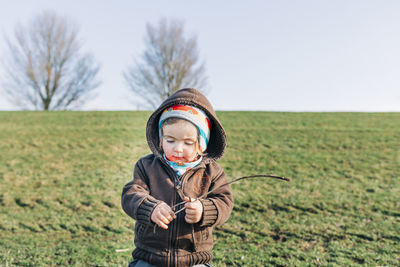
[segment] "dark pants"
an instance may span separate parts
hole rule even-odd
[[[130,263],[129,263],[128,267],[155,267],[155,266],[148,263],[144,261],[136,259],[135,259]],[[205,263],[207,264],[202,264],[191,266],[194,267],[211,267],[213,266],[209,263]]]

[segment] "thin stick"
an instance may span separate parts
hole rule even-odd
[[[273,178],[286,181],[290,181],[290,179],[285,177],[282,177],[274,175],[270,175],[258,174],[260,175],[255,175],[245,176],[237,178],[218,187],[213,189],[214,190],[209,191],[203,195],[196,199],[192,200],[193,201],[194,201],[206,198],[206,197],[214,191],[220,188],[221,187],[231,184],[244,179],[255,178],[261,178],[259,177],[266,178]],[[172,206],[172,210],[173,209],[178,206],[183,204],[187,202],[186,201],[182,201],[182,202],[175,204],[177,205]],[[186,208],[184,207],[174,213],[177,214],[184,210]]]
[[[290,179],[285,177],[282,177],[274,175],[267,175],[261,174],[259,175],[253,175],[240,177],[235,179],[220,186],[221,187],[228,185],[241,180],[243,179],[256,178],[261,178],[259,177],[266,178],[273,178],[286,181],[290,181]],[[208,192],[199,198],[197,199],[201,199],[204,198],[208,195],[214,191],[219,188],[218,186],[218,188],[214,188],[214,189]]]
[[[185,209],[185,207],[184,207],[179,210],[175,212],[175,215],[179,213]]]
[[[130,248],[126,248],[124,249],[117,249],[115,250],[117,253],[130,251],[132,249]]]

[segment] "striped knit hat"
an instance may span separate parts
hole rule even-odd
[[[199,134],[199,144],[201,152],[204,152],[207,148],[208,143],[210,138],[210,134],[211,126],[210,121],[205,112],[200,109],[193,106],[185,105],[175,105],[170,107],[169,107],[162,112],[159,122],[159,131],[160,141],[162,136],[161,129],[163,122],[167,119],[172,117],[179,118],[186,120],[192,123],[197,127]]]

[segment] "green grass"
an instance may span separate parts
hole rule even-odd
[[[250,174],[271,173],[292,178],[291,182],[261,179],[247,180],[232,185],[236,205],[229,221],[215,230],[214,266],[348,266],[365,265],[399,266],[400,259],[400,113],[281,113],[259,112],[218,112],[219,117],[227,132],[228,144],[226,153],[220,163],[231,178]],[[120,195],[123,185],[131,179],[134,163],[149,152],[145,138],[145,125],[150,112],[0,112],[0,266],[45,266],[52,265],[103,266],[127,266],[133,246],[133,221],[120,209]],[[116,252],[117,249],[130,249],[123,252]]]

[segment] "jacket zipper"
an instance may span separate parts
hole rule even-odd
[[[175,252],[173,247],[173,243],[175,238],[176,233],[175,230],[177,223],[175,222],[174,221],[172,229],[170,229],[171,239],[170,237],[169,247],[168,249],[171,256],[170,256],[168,264],[170,266],[174,266],[175,258]],[[176,185],[177,177],[175,173],[167,163],[162,159],[160,159],[166,168],[167,172],[173,177],[174,189],[174,199],[172,205],[175,205],[177,200],[176,198],[177,192],[176,194],[176,189],[177,183]]]
[[[177,220],[175,221],[174,226],[172,230],[171,247],[172,258],[171,256],[172,265],[170,266],[175,266],[176,257],[175,252],[174,246],[176,246],[176,241],[177,235],[179,228],[179,217],[183,216],[182,213],[177,215]],[[184,184],[183,183],[185,176],[187,176],[187,172],[182,175],[181,179],[178,179],[178,178],[174,171],[174,196],[174,201],[173,205],[175,205],[177,201],[177,197],[178,193],[177,194],[176,188],[182,188],[180,187]],[[177,183],[178,181],[178,185]]]
[[[177,195],[176,188],[181,189],[183,190],[184,182],[189,173],[193,173],[199,169],[204,168],[203,166],[201,167],[196,167],[191,169],[187,172],[184,173],[181,178],[179,182],[178,179],[179,180],[176,174],[168,164],[162,159],[161,158],[162,163],[166,166],[167,171],[171,174],[172,172],[172,177],[174,177],[173,181],[175,190],[174,199],[172,205],[175,205],[177,201]],[[173,226],[171,230],[171,237],[169,245],[169,249],[171,256],[169,263],[170,263],[170,266],[175,266],[175,256],[174,243],[176,239],[177,234],[179,225],[178,226],[177,220],[173,225]],[[194,229],[192,224],[192,236],[194,244],[194,248],[196,245],[195,246],[194,234]],[[178,180],[178,184],[177,183]]]
[[[181,186],[177,188],[180,189],[182,189],[182,194],[183,192],[184,185],[185,183],[185,178],[189,175],[189,171],[192,175],[193,174],[198,170],[205,168],[206,167],[200,166],[199,167],[191,169],[182,176],[181,179],[180,185],[177,186]],[[195,237],[194,228],[194,224],[191,224],[191,230],[193,245],[193,250],[194,252],[197,251],[197,247]]]

